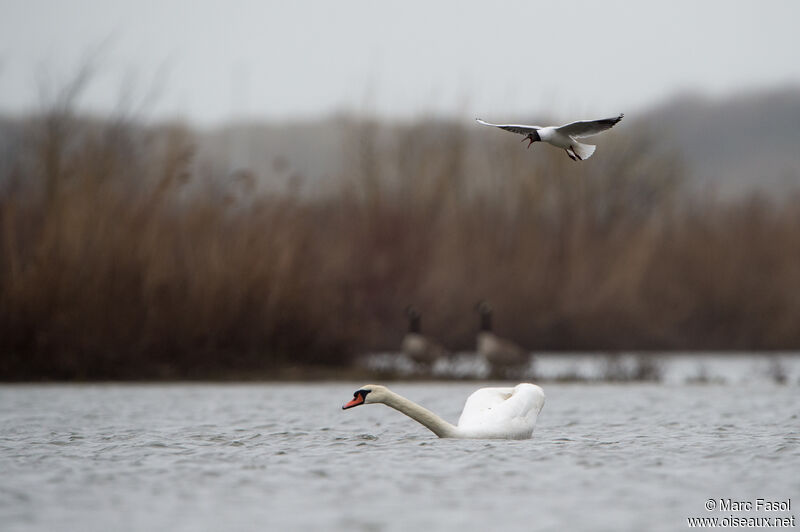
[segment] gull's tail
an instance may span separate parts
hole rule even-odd
[[[592,156],[596,148],[596,145],[591,145],[575,142],[571,144],[573,151],[581,160],[585,160]]]

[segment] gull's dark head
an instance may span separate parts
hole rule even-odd
[[[538,133],[538,131],[533,131],[533,132],[527,135],[522,141],[523,142],[526,140],[530,141],[527,147],[529,149],[533,142],[541,141],[541,139]]]

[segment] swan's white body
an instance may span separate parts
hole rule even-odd
[[[381,385],[366,385],[355,392],[353,399],[342,408],[350,408],[361,404],[382,403],[395,409],[414,419],[442,438],[487,439],[527,439],[531,438],[538,416],[545,402],[544,391],[538,386],[527,382],[510,387],[481,388],[470,395],[465,404],[457,425],[452,425],[432,412]]]
[[[528,147],[535,141],[546,142],[556,147],[564,149],[572,160],[585,160],[592,156],[597,146],[581,143],[578,139],[584,138],[595,135],[611,128],[625,116],[621,114],[616,117],[597,120],[589,120],[579,121],[559,126],[550,126],[544,127],[533,125],[511,124],[498,124],[490,123],[476,117],[478,124],[499,128],[514,133],[525,135],[527,140],[531,140]]]

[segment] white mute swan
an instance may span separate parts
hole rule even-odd
[[[539,386],[528,383],[522,383],[512,387],[481,388],[471,394],[465,404],[457,426],[452,425],[432,412],[380,385],[365,385],[354,392],[353,399],[343,405],[341,409],[348,409],[362,404],[381,403],[393,408],[419,422],[441,438],[508,439],[526,439],[531,438],[538,415],[544,405],[545,397],[543,390]]]

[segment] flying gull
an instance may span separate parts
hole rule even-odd
[[[496,127],[515,133],[525,135],[524,141],[529,140],[528,149],[533,142],[542,141],[565,150],[569,157],[574,161],[587,159],[595,152],[596,146],[582,143],[576,140],[595,135],[611,128],[623,118],[624,114],[620,113],[618,117],[595,120],[578,121],[560,126],[553,126],[543,127],[532,125],[496,124],[490,123],[479,118],[475,118],[479,124]]]

